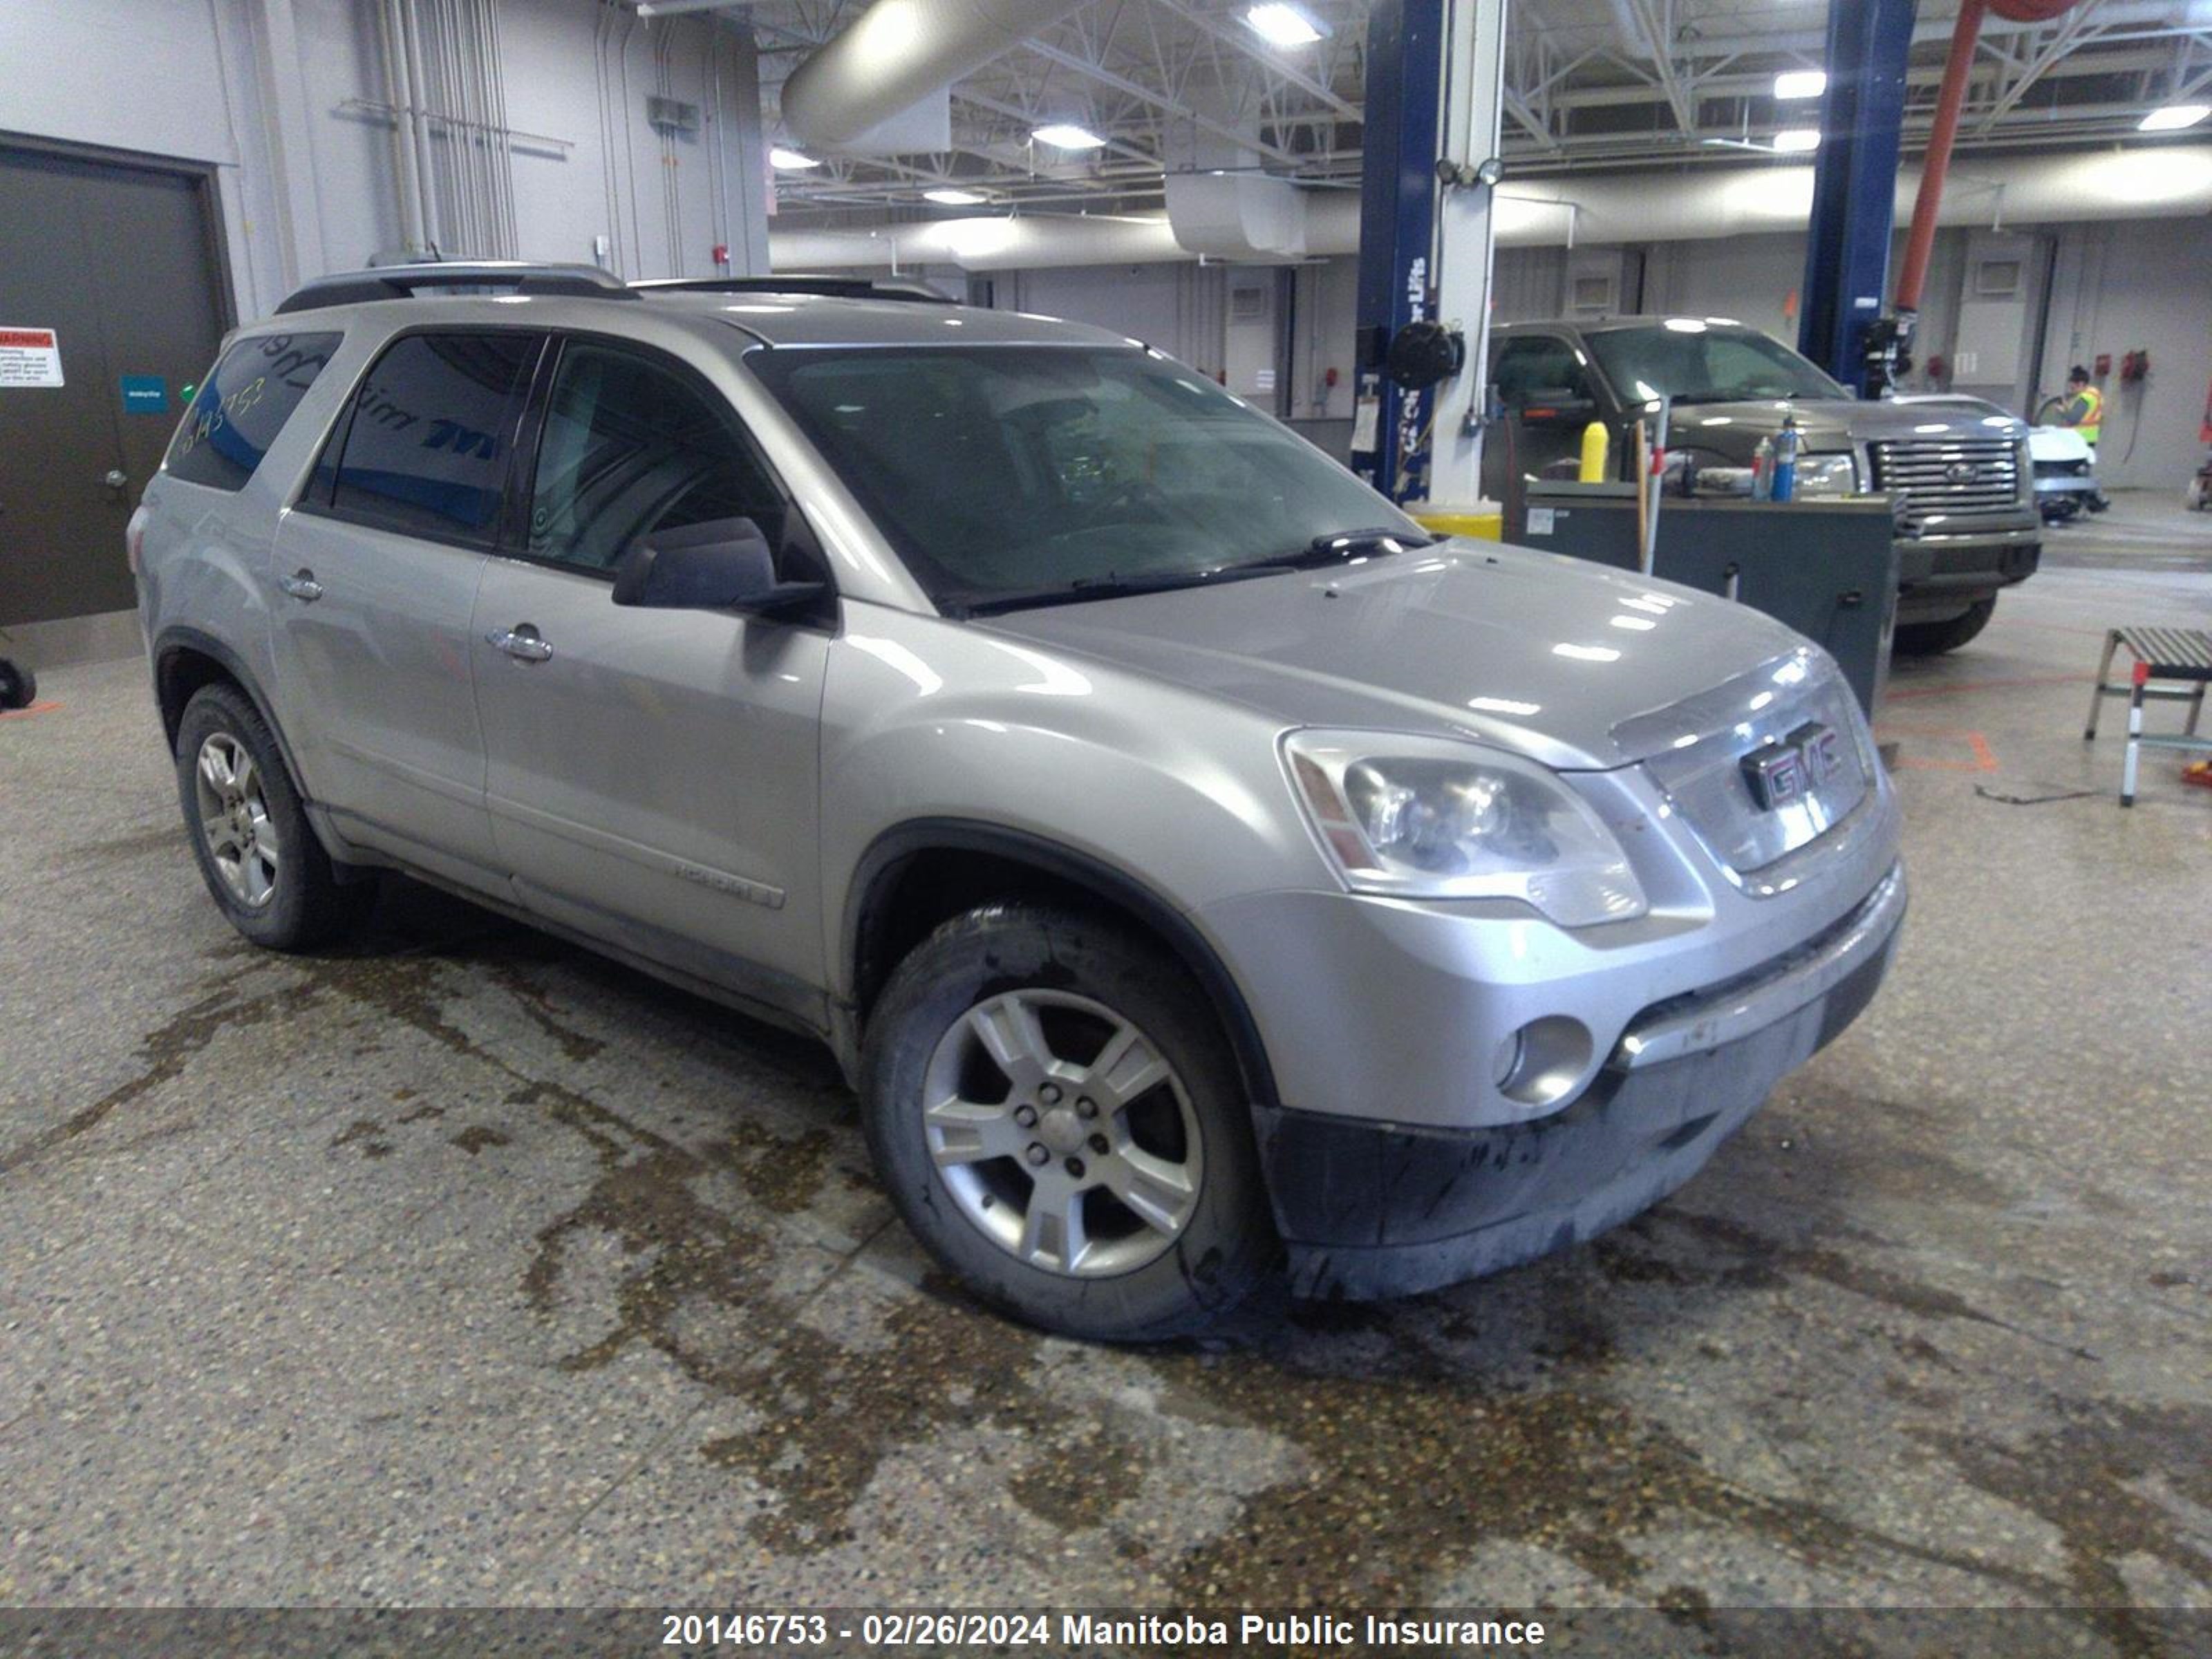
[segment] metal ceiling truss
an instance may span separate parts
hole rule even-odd
[[[1322,41],[1289,52],[1270,46],[1243,21],[1251,0],[1098,0],[1053,28],[1017,45],[953,88],[951,149],[939,155],[828,158],[820,170],[778,177],[781,209],[788,222],[833,224],[854,210],[920,206],[921,190],[953,185],[983,191],[995,205],[1157,207],[1165,172],[1239,165],[1318,184],[1358,179],[1367,0],[1301,0],[1328,32]],[[1777,102],[1771,90],[1778,72],[1820,67],[1824,41],[1810,4],[1748,9],[1738,0],[1512,0],[1506,46],[1504,153],[1516,170],[1735,160],[1781,129],[1817,122],[1818,104]],[[2202,99],[2212,84],[2212,0],[2086,0],[2051,24],[1988,27],[1981,39],[1960,141],[1964,150],[2094,142],[2130,135],[2146,106]],[[771,111],[782,73],[865,10],[866,0],[757,0],[731,7],[731,21],[755,31]],[[1905,118],[1908,150],[1928,127],[1954,6],[1930,0],[1915,28]],[[1031,140],[1034,127],[1054,120],[1078,120],[1107,140],[1097,152],[1061,153]]]

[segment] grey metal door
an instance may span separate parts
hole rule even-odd
[[[129,609],[136,601],[123,544],[127,517],[159,462],[183,409],[182,392],[211,364],[228,318],[204,178],[197,174],[0,145],[0,625]],[[61,385],[50,385],[57,360]]]

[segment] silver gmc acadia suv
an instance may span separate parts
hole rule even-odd
[[[1334,463],[1198,373],[1115,334],[846,280],[765,279],[625,287],[587,268],[438,265],[324,278],[225,343],[129,532],[155,682],[191,839],[214,901],[247,939],[281,950],[325,941],[360,913],[377,868],[397,868],[832,1045],[856,1089],[880,1176],[914,1232],[975,1293],[1037,1324],[1094,1338],[1150,1338],[1200,1326],[1284,1270],[1296,1294],[1361,1297],[1431,1288],[1564,1247],[1632,1216],[1689,1180],[1778,1083],[1856,1016],[1887,968],[1905,903],[1898,809],[1860,712],[1828,656],[1762,615],[1711,595],[1513,547],[1433,539]]]

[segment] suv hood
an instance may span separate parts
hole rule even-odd
[[[1688,728],[1635,717],[1658,714],[1806,644],[1798,635],[1763,614],[1713,595],[1561,556],[1462,540],[1337,568],[1002,614],[974,625],[1052,650],[1076,653],[1254,708],[1290,726],[1364,727],[1466,737],[1565,769],[1606,769],[1646,757]]]

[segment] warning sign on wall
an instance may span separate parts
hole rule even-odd
[[[61,387],[64,383],[57,333],[50,329],[0,325],[0,389],[30,387]]]

